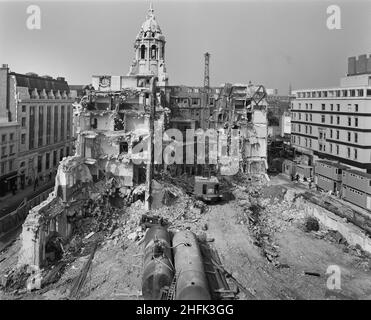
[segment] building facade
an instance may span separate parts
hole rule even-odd
[[[12,122],[8,122],[0,123],[0,197],[5,195],[5,194],[14,190],[17,186],[17,165],[18,161],[17,157],[18,153],[19,128],[19,124],[14,121]]]
[[[295,90],[295,98],[292,103],[291,118],[291,142],[297,153],[306,158],[309,165],[313,165],[317,159],[327,159],[334,160],[364,172],[371,172],[371,129],[370,125],[371,113],[371,59],[363,55],[357,59],[353,57],[348,59],[348,75],[340,79],[340,86],[330,88]]]
[[[342,174],[342,195],[343,199],[352,203],[364,209],[371,211],[371,174],[361,172],[357,170],[344,170]]]
[[[15,151],[16,161],[11,167],[15,169],[16,183],[17,190],[33,184],[37,187],[49,182],[52,183],[60,161],[63,157],[72,154],[73,143],[72,128],[72,118],[73,114],[72,105],[74,99],[64,78],[53,79],[49,76],[39,76],[33,73],[21,74],[9,71],[7,64],[0,68],[0,109],[2,122],[7,124],[10,129],[5,140],[9,141],[8,152],[10,157],[12,147]],[[14,147],[11,141],[11,136],[16,137]],[[14,122],[14,126],[9,125]]]
[[[221,173],[223,167],[226,168],[237,165],[239,171],[249,174],[254,175],[264,174],[268,168],[267,157],[267,140],[268,132],[266,91],[262,85],[254,85],[250,82],[249,84],[233,84],[227,83],[222,86],[216,99],[215,106],[212,111],[210,122],[210,127],[216,130],[220,133],[226,133],[229,141],[232,137],[231,130],[237,130],[239,134],[239,153],[236,159],[235,163],[226,163],[221,166]]]
[[[221,88],[210,88],[206,89],[203,87],[175,86],[168,86],[166,89],[168,100],[168,106],[171,111],[171,124],[173,128],[177,128],[182,131],[187,128],[190,129],[196,129],[201,128],[205,130],[209,128],[212,114],[215,107],[215,103]]]

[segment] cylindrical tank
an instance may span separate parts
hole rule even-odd
[[[184,231],[180,231],[175,234],[173,238],[173,247],[174,253],[175,269],[178,275],[176,289],[176,293],[175,300],[211,300],[209,289],[204,270],[201,254],[195,234],[190,231],[186,230]]]
[[[145,300],[157,300],[161,299],[162,293],[162,289],[167,286],[169,287],[172,281],[174,274],[170,239],[170,235],[166,228],[159,226],[152,226],[146,233],[144,241],[144,268],[142,282],[142,293]]]

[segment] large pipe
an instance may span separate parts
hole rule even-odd
[[[178,275],[176,289],[176,300],[211,300],[209,289],[204,270],[201,253],[197,241],[195,234],[190,231],[186,230],[184,231],[180,231],[175,234],[173,238],[175,269]]]
[[[166,228],[159,226],[152,226],[146,233],[144,241],[144,269],[142,281],[142,294],[145,300],[157,300],[161,299],[163,291],[166,287],[170,287],[174,274],[170,241],[170,235]]]

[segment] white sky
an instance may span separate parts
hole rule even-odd
[[[251,81],[264,84],[268,88],[278,88],[280,93],[286,94],[290,83],[293,89],[338,85],[339,78],[347,72],[347,57],[371,52],[371,1],[219,1],[188,1],[175,0],[171,1],[152,1],[156,17],[166,38],[166,63],[170,84],[203,85],[203,54],[207,51],[211,53],[210,68],[210,85],[218,85],[225,82],[244,83]],[[12,71],[23,73],[32,71],[41,75],[64,76],[70,84],[89,84],[93,74],[106,74],[123,75],[127,73],[134,54],[133,43],[149,7],[149,1],[51,1],[0,1],[0,63],[8,63]],[[326,26],[326,9],[332,3],[341,7],[341,30],[329,30]],[[30,30],[26,29],[27,9],[29,4],[38,4],[41,9],[41,30]]]

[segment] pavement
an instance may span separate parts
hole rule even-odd
[[[22,230],[22,226],[19,226],[19,227],[11,231],[0,237],[0,252],[2,251],[15,241],[19,236],[20,235]]]
[[[4,196],[0,198],[0,218],[8,214],[16,209],[25,198],[29,200],[37,196],[37,195],[50,188],[54,185],[54,178],[53,180],[41,185],[35,191],[33,185],[29,186],[22,190],[18,190],[16,194],[14,195],[11,193]]]

